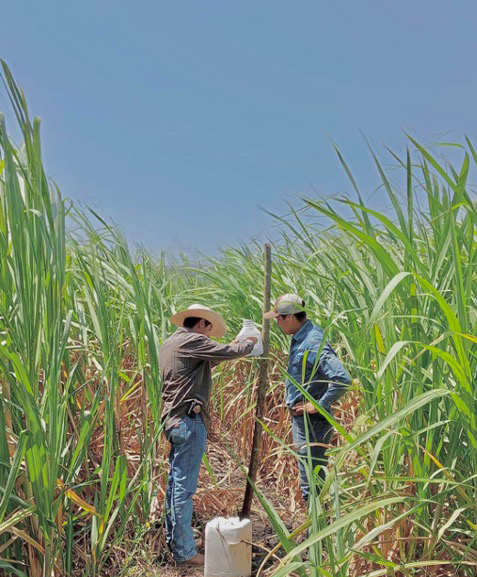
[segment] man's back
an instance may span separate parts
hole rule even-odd
[[[175,425],[178,416],[185,414],[185,408],[189,401],[194,399],[202,403],[204,420],[207,427],[209,423],[208,405],[212,386],[212,366],[220,362],[241,357],[250,352],[253,347],[253,342],[225,344],[217,343],[203,334],[197,333],[184,328],[178,328],[175,333],[164,342],[160,349],[160,363],[163,386],[162,392],[163,404],[162,418],[166,419],[165,429]]]
[[[194,356],[193,352],[202,349],[207,342],[214,343],[204,335],[195,333],[179,327],[175,333],[164,342],[160,349],[160,367],[163,386],[162,390],[163,408],[162,413],[163,419],[168,414],[177,412],[193,399],[200,401],[206,410],[210,396],[211,388],[211,361]],[[174,422],[166,423],[165,427],[173,426]]]

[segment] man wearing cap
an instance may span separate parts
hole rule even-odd
[[[206,446],[206,436],[210,421],[208,406],[212,387],[211,368],[223,361],[240,358],[250,353],[255,343],[255,338],[229,344],[222,344],[212,341],[210,337],[223,338],[227,329],[224,319],[206,306],[195,304],[173,316],[170,321],[179,327],[174,334],[164,341],[160,349],[160,366],[163,385],[162,392],[163,405],[162,418],[165,434],[171,445],[169,457],[170,466],[169,479],[166,494],[166,540],[172,551],[175,561],[179,564],[199,566],[204,564],[204,555],[198,554],[191,526],[193,507],[192,497],[197,488],[200,466]]]
[[[291,413],[293,441],[299,455],[303,456],[299,461],[300,481],[304,500],[308,501],[310,487],[305,466],[309,449],[311,458],[312,470],[319,466],[319,477],[325,478],[324,468],[327,461],[325,454],[327,445],[331,438],[333,427],[323,415],[304,396],[297,384],[303,389],[326,411],[331,413],[331,406],[346,390],[347,386],[351,384],[350,376],[328,342],[323,343],[323,331],[307,318],[304,299],[294,294],[284,294],[275,301],[273,309],[264,315],[267,319],[275,318],[282,332],[292,336],[286,382],[286,404]]]

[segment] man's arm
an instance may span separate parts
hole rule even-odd
[[[236,359],[245,356],[251,352],[254,346],[254,342],[248,339],[243,342],[235,342],[228,344],[223,344],[213,341],[204,335],[197,334],[197,337],[189,341],[183,351],[188,356],[194,359],[208,361],[212,362],[214,366],[221,362]]]
[[[335,354],[324,349],[320,357],[319,371],[328,382],[328,389],[319,401],[319,404],[328,411],[333,403],[339,399],[346,391],[351,383],[351,377],[341,362]]]

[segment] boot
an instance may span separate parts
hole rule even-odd
[[[185,567],[189,566],[194,567],[200,567],[204,565],[205,559],[204,555],[199,553],[198,552],[195,556],[188,560],[177,564],[181,567]]]

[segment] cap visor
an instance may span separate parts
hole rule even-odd
[[[263,315],[263,318],[270,320],[271,319],[277,318],[279,315],[279,313],[273,310],[269,311]]]

